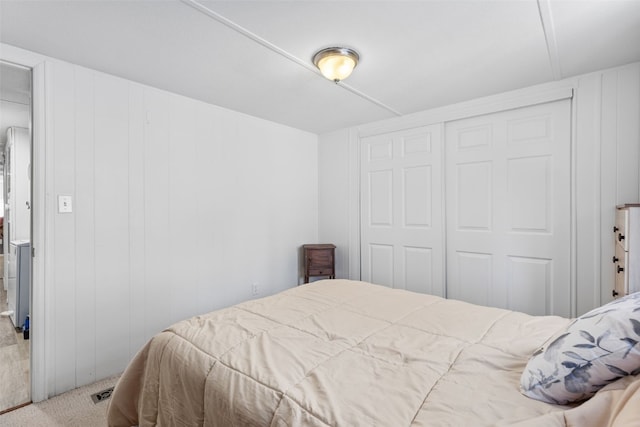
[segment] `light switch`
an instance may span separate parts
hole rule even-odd
[[[64,195],[59,195],[58,198],[58,213],[71,213],[72,211],[72,196]]]

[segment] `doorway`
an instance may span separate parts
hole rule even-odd
[[[2,284],[0,288],[0,381],[0,413],[31,402],[30,377],[30,362],[31,356],[30,339],[31,283],[31,188],[32,177],[31,166],[32,140],[32,70],[28,68],[0,61],[0,159],[2,190],[0,207],[1,229],[0,253],[2,260],[0,264]]]

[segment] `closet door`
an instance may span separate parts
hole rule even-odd
[[[570,100],[554,102],[446,123],[447,297],[479,304],[501,307],[538,315],[547,314],[570,316]]]
[[[440,124],[362,138],[361,147],[361,276],[363,280],[391,287],[438,295],[444,295],[444,264],[442,206],[442,134]]]

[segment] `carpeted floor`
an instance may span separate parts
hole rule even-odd
[[[94,404],[90,395],[114,386],[119,376],[116,376],[64,393],[42,402],[29,405],[7,413],[0,416],[0,426],[35,427],[63,426],[68,427],[106,427],[106,411],[108,399]]]

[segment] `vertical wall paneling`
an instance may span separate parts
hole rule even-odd
[[[612,300],[612,293],[614,279],[612,258],[615,246],[611,237],[616,204],[638,202],[638,171],[640,167],[640,141],[638,116],[640,116],[640,64],[636,64],[583,76],[578,79],[576,91],[576,181],[576,258],[577,314],[583,313],[594,307]]]
[[[359,174],[360,156],[358,132],[356,128],[341,130],[320,136],[318,145],[319,191],[319,241],[332,243],[336,244],[336,277],[341,278],[360,279],[360,178]]]
[[[185,98],[175,97],[170,100],[169,111],[170,122],[169,127],[169,185],[167,189],[170,198],[169,209],[169,226],[166,232],[165,251],[172,253],[169,265],[172,286],[170,287],[171,321],[175,322],[188,317],[193,311],[192,302],[194,295],[198,295],[198,268],[197,259],[189,248],[195,248],[199,231],[197,219],[199,215],[197,202],[198,194],[197,187],[198,181],[196,165],[196,136],[197,104]]]
[[[34,232],[33,359],[33,400],[38,401],[121,371],[146,340],[179,317],[195,315],[251,298],[252,281],[258,283],[260,297],[297,285],[297,250],[302,244],[318,240],[318,137],[312,134],[144,86],[2,44],[2,59],[34,67],[34,134],[38,144],[34,154]],[[73,213],[57,214],[57,195],[73,196]],[[176,257],[191,271],[185,274],[171,264],[178,249],[190,253]]]
[[[146,269],[145,248],[145,191],[144,187],[145,165],[145,136],[146,116],[144,102],[144,89],[137,85],[129,84],[129,118],[128,137],[129,141],[128,150],[128,211],[129,235],[127,243],[129,254],[129,271],[130,303],[129,326],[130,335],[129,352],[129,357],[133,357],[149,337],[146,333],[145,322],[145,314],[147,310],[145,289],[146,283],[145,273]]]
[[[54,355],[54,385],[53,394],[76,387],[76,382],[76,291],[75,287],[76,261],[74,256],[76,252],[75,241],[74,213],[59,214],[54,206],[53,261],[55,265],[52,287],[54,308],[52,317],[55,325]],[[73,66],[66,64],[56,63],[52,68],[55,85],[52,92],[53,137],[50,141],[53,145],[53,162],[55,166],[55,176],[53,189],[56,205],[58,195],[74,195],[75,185],[75,75]]]
[[[640,202],[640,168],[638,164],[640,157],[640,91],[639,66],[623,68],[617,71],[617,119],[616,124],[617,128],[618,178],[618,204]]]
[[[347,261],[349,262],[348,270],[349,272],[349,278],[356,280],[361,279],[360,246],[360,189],[360,149],[359,138],[357,130],[351,129],[348,133],[348,157],[349,161],[348,166],[349,174],[346,212],[348,216],[348,248],[342,249],[348,253]],[[339,207],[335,206],[334,209]]]
[[[603,269],[602,285],[613,290],[613,274],[608,274],[611,270],[613,264],[606,261],[611,261],[609,254],[613,254],[615,243],[611,237],[612,233],[612,228],[615,222],[615,207],[620,201],[619,196],[619,182],[618,159],[619,155],[617,119],[618,115],[618,74],[614,72],[602,74],[602,91],[601,138],[602,142],[601,157],[601,168],[602,174],[601,189],[601,216],[602,226],[601,230],[602,236],[601,240],[602,258],[607,264]],[[609,294],[605,301],[613,297]]]
[[[145,211],[145,254],[146,302],[145,319],[146,335],[149,336],[171,324],[170,316],[172,304],[170,300],[171,291],[170,272],[171,253],[169,243],[170,222],[169,217],[169,166],[170,162],[169,153],[169,94],[145,87],[145,100],[146,120],[144,153]]]
[[[351,278],[349,270],[349,238],[350,232],[348,206],[344,201],[349,200],[350,185],[346,185],[349,181],[349,168],[350,156],[347,130],[325,135],[318,142],[319,192],[319,240],[324,243],[332,243],[336,245],[335,257],[336,277],[341,278]]]
[[[205,196],[212,194],[221,194],[224,184],[221,172],[221,167],[224,163],[221,157],[221,147],[224,140],[220,124],[224,122],[221,111],[213,107],[198,108],[195,125],[197,129],[195,150],[196,158],[193,166],[197,175],[197,196],[195,200],[191,201],[191,205],[196,207],[197,215],[198,232],[193,237],[194,246],[192,251],[181,246],[195,258],[198,273],[197,300],[197,312],[204,313],[225,304],[227,296],[222,300],[218,286],[225,286],[214,279],[222,277],[224,266],[218,260],[222,259],[224,248],[220,243],[221,239],[217,230],[220,224],[224,223],[219,216],[222,209],[217,208],[221,202],[219,198]]]
[[[222,144],[222,151],[225,164],[220,167],[221,177],[226,176],[232,179],[238,191],[237,193],[224,193],[231,203],[225,208],[223,220],[230,227],[226,230],[228,238],[227,249],[223,256],[225,264],[241,271],[252,264],[258,269],[262,269],[273,260],[273,255],[269,254],[265,242],[273,239],[274,248],[279,245],[273,234],[279,227],[278,219],[267,212],[265,208],[268,201],[264,196],[273,182],[271,177],[263,173],[261,162],[272,163],[273,154],[267,145],[252,146],[251,141],[261,138],[269,139],[268,133],[258,136],[253,129],[244,129],[242,118],[238,117],[229,119],[230,126],[226,127],[226,134],[223,140],[237,140],[239,144]],[[256,259],[251,263],[246,259],[232,257],[231,253],[240,253],[247,242],[251,240],[251,234],[256,240],[253,246],[265,254],[262,258]],[[250,295],[250,286],[253,281],[259,282],[252,272],[247,270],[233,277],[229,277],[229,281]],[[243,158],[243,168],[229,168],[227,162],[232,158]],[[245,195],[255,191],[251,199],[252,209],[239,209],[245,199]],[[260,171],[263,179],[256,181],[252,181],[244,170]],[[260,229],[254,226],[261,220],[268,226]],[[282,197],[275,193],[271,195],[275,204]],[[230,238],[233,234],[237,238]]]
[[[574,102],[575,116],[574,129],[576,170],[575,175],[576,226],[575,245],[577,266],[576,271],[576,313],[585,313],[595,306],[600,305],[601,295],[599,284],[600,280],[601,225],[600,218],[601,189],[602,175],[600,164],[601,154],[601,133],[600,129],[602,80],[600,75],[592,75],[578,79]]]
[[[75,166],[76,175],[75,184],[75,204],[74,208],[76,245],[75,252],[76,263],[75,280],[75,295],[76,353],[76,375],[78,383],[90,383],[95,381],[96,367],[96,316],[95,235],[95,204],[94,195],[95,185],[94,174],[95,162],[94,137],[95,133],[94,118],[94,74],[88,70],[76,66],[75,71]]]
[[[615,223],[615,207],[620,201],[618,197],[619,177],[618,166],[618,151],[617,136],[618,96],[617,90],[618,84],[618,74],[614,72],[602,74],[602,89],[601,102],[602,108],[600,120],[601,124],[601,146],[600,169],[602,174],[601,181],[601,216],[601,249],[602,271],[601,285],[603,292],[603,303],[612,299],[611,291],[614,285],[614,281],[612,257],[614,253],[615,242],[612,237],[612,228]]]
[[[246,166],[261,178],[257,180],[249,178],[247,191],[252,195],[252,201],[257,209],[250,209],[252,222],[240,227],[246,234],[245,242],[257,237],[259,242],[254,250],[264,250],[267,256],[259,256],[253,261],[242,260],[243,265],[254,264],[256,268],[242,285],[250,291],[252,282],[257,282],[262,289],[266,286],[274,291],[283,290],[290,286],[286,284],[298,281],[298,263],[297,256],[291,256],[291,245],[298,247],[310,239],[318,240],[318,185],[317,144],[310,145],[293,139],[293,132],[281,134],[276,124],[265,121],[249,126],[248,118],[240,116],[240,140],[250,142],[248,149],[251,159]],[[270,269],[275,264],[283,267],[273,272],[273,284],[263,281],[257,272]],[[303,228],[306,221],[316,224],[313,234],[305,233],[298,236],[292,235],[290,230]],[[299,206],[303,208],[307,218],[295,213]],[[245,250],[246,243],[242,243],[238,250],[238,254]],[[234,154],[234,158],[242,158],[243,152]],[[315,187],[309,190],[306,186],[311,184]],[[303,179],[290,179],[295,176]],[[273,173],[274,169],[282,172]],[[245,173],[245,178],[251,176]]]
[[[123,339],[123,331],[128,331],[130,304],[129,277],[129,211],[128,180],[129,162],[128,158],[129,116],[129,87],[126,81],[99,74],[94,77],[95,138],[94,193],[95,222],[94,226],[95,238],[95,276],[96,280],[95,299],[100,302],[96,306],[96,376],[100,378],[119,373],[122,365],[128,361],[129,349],[128,339]]]
[[[600,248],[601,275],[600,287],[602,303],[612,300],[612,294],[614,278],[612,258],[615,245],[612,237],[612,228],[615,222],[615,205],[627,203],[635,203],[639,202],[640,134],[638,119],[640,115],[640,63],[608,71],[602,73],[601,106],[600,128],[601,134],[600,168],[601,174],[600,191],[601,195],[600,214],[601,221],[600,234],[601,243]]]
[[[48,273],[53,277],[46,290],[51,299],[46,312],[50,314],[47,374],[50,378],[47,394],[51,396],[120,372],[149,337],[179,320],[251,298],[251,283],[258,283],[260,297],[297,285],[297,247],[318,240],[317,136],[64,63],[54,61],[49,72],[50,86],[47,107],[47,185],[51,185],[46,221],[51,231]],[[57,214],[56,195],[71,195],[74,199],[73,214]]]

